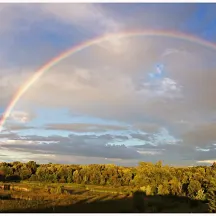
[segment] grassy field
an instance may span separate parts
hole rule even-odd
[[[36,182],[22,182],[20,183],[11,183],[11,190],[0,190],[0,211],[3,212],[74,212],[100,212],[109,213],[116,212],[114,213],[127,212],[136,212],[138,208],[142,212],[159,212],[164,213],[168,212],[181,213],[189,213],[191,212],[196,213],[207,212],[207,205],[201,201],[193,200],[183,197],[142,196],[137,198],[136,199],[131,189],[124,187],[120,187],[116,188],[100,186],[85,185],[52,183],[52,184]]]

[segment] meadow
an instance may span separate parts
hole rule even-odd
[[[39,165],[34,162],[23,163],[17,162],[12,163],[0,163],[0,187],[0,211],[4,213],[13,212],[13,213],[24,212],[55,212],[64,213],[68,212],[87,213],[112,213],[135,212],[158,213],[199,213],[216,212],[215,204],[216,202],[216,168],[214,163],[212,166],[185,168],[178,168],[163,166],[161,163],[153,164],[141,162],[138,167],[121,167],[113,165],[71,165],[45,164]]]
[[[45,184],[36,182],[29,182],[21,183],[14,183],[10,184],[10,190],[1,190],[0,195],[1,196],[0,205],[1,212],[76,212],[78,213],[83,212],[87,213],[100,212],[118,213],[127,212],[159,212],[163,213],[168,212],[184,213],[189,212],[197,213],[202,212],[208,212],[208,207],[206,203],[201,201],[188,199],[184,197],[164,196],[147,196],[141,192],[136,195],[136,192],[132,193],[128,193],[125,188],[115,188],[103,186],[99,187],[68,184],[54,183]]]

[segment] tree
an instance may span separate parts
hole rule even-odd
[[[73,174],[73,179],[74,183],[76,183],[80,184],[82,182],[81,177],[78,170],[76,170]]]
[[[4,166],[0,168],[0,172],[3,173],[0,175],[2,175],[1,179],[2,177],[2,181],[6,180],[8,177],[13,175],[13,171],[12,167],[8,166],[8,164],[4,164]]]
[[[162,161],[161,160],[159,161],[155,164],[155,167],[160,168],[162,168]]]
[[[216,169],[216,162],[214,162],[211,167],[214,169]]]
[[[175,176],[170,182],[170,190],[173,196],[174,195],[181,195],[182,191],[182,185]]]
[[[209,186],[206,197],[208,202],[209,212],[214,213],[216,213],[216,180],[214,179],[212,179]]]
[[[150,185],[147,185],[146,190],[146,195],[153,195],[152,189]]]
[[[20,176],[22,180],[25,180],[30,178],[32,174],[31,169],[26,167],[23,167],[20,172]]]
[[[197,195],[198,191],[202,189],[201,186],[200,182],[199,182],[196,180],[191,180],[188,186],[188,191],[189,195],[191,198],[195,198]]]
[[[195,198],[198,200],[205,200],[206,197],[203,189],[200,189],[197,193],[197,194]]]
[[[5,179],[5,175],[4,171],[0,170],[0,181],[4,181]]]
[[[158,192],[156,192],[160,195],[169,195],[170,193],[170,187],[168,183],[169,182],[164,182],[164,183],[159,185],[158,188]]]
[[[28,161],[30,162],[26,163],[26,167],[30,169],[32,173],[32,174],[36,174],[35,173],[37,169],[37,165],[35,161]]]

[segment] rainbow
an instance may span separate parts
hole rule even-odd
[[[97,37],[79,44],[67,50],[56,57],[55,57],[38,69],[19,89],[15,94],[12,99],[5,111],[1,119],[0,120],[0,130],[1,132],[5,122],[10,115],[10,114],[17,103],[26,91],[41,77],[44,73],[64,59],[71,55],[72,55],[89,47],[107,41],[111,40],[113,37],[115,40],[116,36],[118,39],[136,36],[154,36],[167,37],[185,40],[188,41],[202,45],[212,49],[216,50],[216,44],[212,43],[209,42],[195,36],[178,32],[170,31],[147,30],[143,31],[132,31],[120,33],[114,33]]]

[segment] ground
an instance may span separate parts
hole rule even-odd
[[[68,184],[51,183],[25,182],[15,183],[10,184],[10,190],[0,190],[0,208],[1,212],[52,212],[67,213],[71,212],[84,213],[92,213],[96,212],[107,213],[135,212],[178,213],[202,213],[207,212],[207,205],[201,201],[195,200],[191,200],[185,197],[163,196],[148,196],[142,195],[137,199],[131,189],[124,187],[112,188],[114,187]]]

